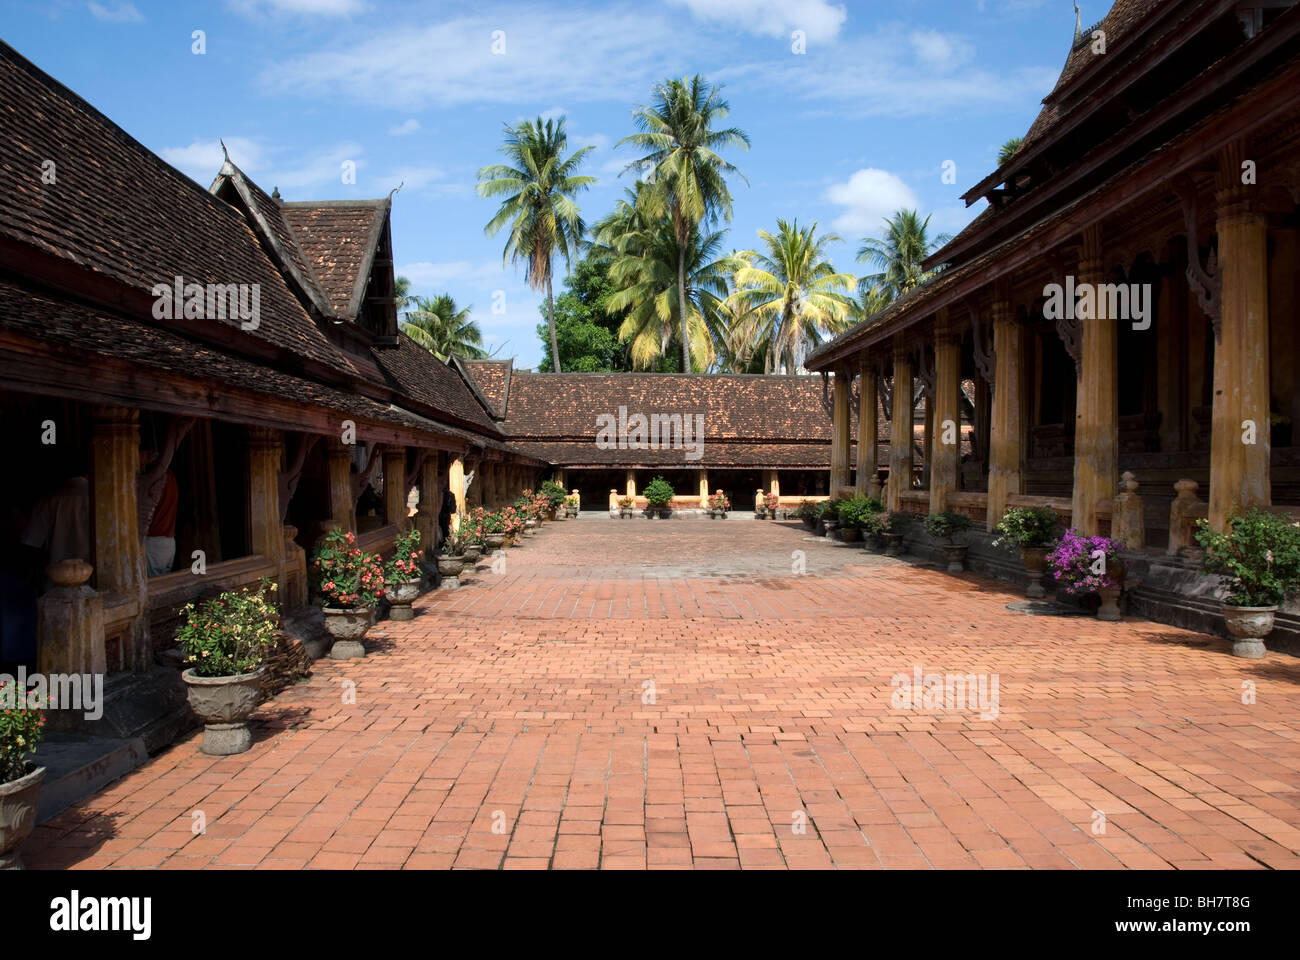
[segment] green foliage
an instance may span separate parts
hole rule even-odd
[[[626,312],[611,310],[607,303],[616,290],[609,278],[610,260],[590,254],[575,264],[573,273],[563,281],[567,289],[555,299],[553,314],[562,370],[574,372],[618,372],[630,370],[625,346],[617,336]],[[537,325],[537,333],[544,346],[540,370],[553,368],[548,327],[544,322]],[[546,304],[539,304],[539,312],[545,320]]]
[[[472,307],[459,308],[450,294],[445,293],[433,298],[419,297],[410,298],[410,304],[401,326],[403,332],[419,345],[445,361],[452,355],[471,359],[481,359],[487,356],[482,348],[483,340],[477,322],[469,318]]]
[[[545,480],[541,486],[540,491],[546,498],[550,509],[558,509],[562,507],[566,499],[567,493],[564,487],[553,480]]]
[[[27,691],[19,689],[13,680],[0,680],[0,785],[19,779],[26,775],[27,756],[34,754],[41,739],[46,721],[35,698]]]
[[[951,545],[954,541],[954,536],[968,529],[973,525],[970,518],[964,515],[950,512],[941,512],[928,514],[923,521],[926,530],[933,537],[946,540]]]
[[[196,606],[192,601],[179,611],[185,620],[175,637],[185,653],[185,661],[201,677],[225,677],[246,674],[256,670],[273,645],[280,614],[267,596],[278,588],[272,580],[262,578],[255,591],[251,588],[225,592]]]
[[[859,284],[861,290],[879,287],[880,295],[891,300],[906,293],[934,275],[935,271],[925,271],[922,264],[927,257],[952,238],[947,234],[931,239],[928,234],[929,215],[922,220],[916,210],[900,209],[893,217],[885,219],[886,229],[884,238],[864,238],[858,253],[858,261],[868,263],[878,268],[881,272],[863,277]]]
[[[835,500],[829,499],[821,502],[819,517],[823,520],[832,519],[838,521],[838,513]]]
[[[388,583],[397,583],[418,579],[422,575],[419,564],[420,552],[420,531],[414,527],[396,537],[394,554],[385,568],[385,578]]]
[[[1195,538],[1205,552],[1203,569],[1220,577],[1227,594],[1225,603],[1240,606],[1269,606],[1282,604],[1288,590],[1300,582],[1300,524],[1267,511],[1254,509],[1244,515],[1229,517],[1227,533],[1219,533],[1210,528],[1205,520],[1198,521]]]
[[[858,496],[853,498],[836,502],[836,510],[841,525],[845,527],[865,529],[868,518],[883,511],[883,506],[878,499],[862,496]]]
[[[382,559],[376,555],[363,553],[356,544],[355,534],[334,528],[324,536],[313,557],[312,568],[320,594],[327,605],[344,609],[374,607],[384,587]]]
[[[997,161],[999,168],[1010,161],[1019,150],[1023,143],[1023,137],[1013,137],[1006,141],[999,150]]]
[[[657,476],[647,484],[643,491],[643,495],[650,506],[662,506],[667,504],[673,499],[675,492],[671,484],[661,476]]]
[[[1021,548],[1050,547],[1061,537],[1055,511],[1049,507],[1010,507],[994,528],[999,535],[992,543],[996,546],[1010,544]]]
[[[799,520],[815,520],[821,516],[823,508],[822,503],[804,499],[794,513]]]

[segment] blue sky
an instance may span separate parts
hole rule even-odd
[[[754,247],[757,230],[793,216],[844,236],[830,251],[839,269],[866,273],[853,259],[862,237],[878,233],[881,218],[904,204],[933,214],[932,227],[955,233],[976,214],[959,196],[992,169],[999,144],[1026,131],[1066,58],[1075,23],[1071,0],[900,0],[836,3],[825,0],[650,0],[638,3],[410,3],[375,0],[215,0],[205,3],[104,0],[0,0],[0,37],[206,188],[220,166],[219,136],[237,163],[269,192],[276,185],[287,201],[377,197],[404,183],[393,204],[396,265],[420,294],[447,293],[472,306],[489,344],[527,368],[539,363],[537,295],[524,284],[521,269],[502,265],[502,241],[482,232],[496,205],[474,193],[477,169],[496,160],[503,122],[565,113],[572,147],[594,144],[586,170],[600,181],[579,200],[589,223],[606,213],[632,178],[618,175],[634,154],[614,144],[632,130],[631,112],[659,79],[698,72],[725,86],[735,124],[750,134],[752,149],[728,155],[749,180],[732,184],[735,212],[727,247]],[[1100,19],[1108,5],[1084,0],[1084,25]],[[342,183],[342,163],[355,163],[356,184]],[[204,30],[205,54],[192,53],[194,30]],[[956,184],[942,182],[946,161],[956,165]],[[504,314],[492,313],[495,291],[504,291]],[[495,31],[504,31],[504,52],[493,53]],[[805,53],[795,53],[794,31],[802,31]]]

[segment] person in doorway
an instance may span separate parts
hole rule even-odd
[[[76,475],[68,478],[61,487],[38,502],[23,530],[21,543],[41,552],[42,568],[69,559],[81,559],[90,563],[90,492],[88,475]]]

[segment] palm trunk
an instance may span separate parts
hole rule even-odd
[[[685,291],[685,267],[686,243],[679,243],[678,286],[681,350],[681,358],[682,372],[687,373],[691,372],[688,336],[688,314]]]
[[[554,373],[562,373],[559,355],[557,337],[553,314],[553,302],[551,277],[548,272],[546,283],[547,291],[547,315]]]

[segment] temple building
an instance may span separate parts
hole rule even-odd
[[[1118,0],[1100,23],[1077,30],[1059,79],[1013,157],[965,193],[967,203],[988,202],[973,222],[926,263],[937,275],[809,356],[808,368],[833,375],[839,399],[854,385],[865,396],[920,380],[930,400],[928,437],[958,415],[963,378],[976,378],[974,463],[961,464],[956,446],[926,441],[933,457],[923,490],[910,489],[912,444],[890,450],[887,507],[920,513],[946,509],[966,513],[990,531],[1010,505],[1051,505],[1069,526],[1123,540],[1131,552],[1132,612],[1184,625],[1218,629],[1213,579],[1199,575],[1191,531],[1198,517],[1221,530],[1229,517],[1256,506],[1300,515],[1300,348],[1296,312],[1300,289],[1300,11],[1290,2]],[[842,398],[836,404],[833,486],[847,485],[850,448],[848,407]],[[1015,562],[981,540],[970,551],[985,570],[1011,576]],[[1275,637],[1296,636],[1300,610],[1282,610]],[[867,420],[858,454],[877,441]],[[895,410],[895,425],[913,417],[906,402]]]

